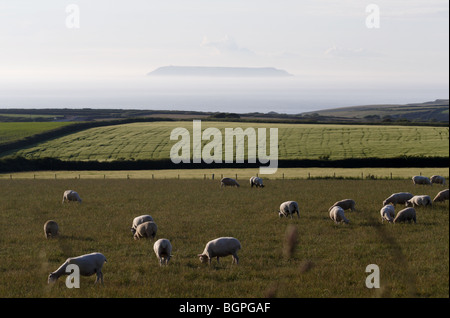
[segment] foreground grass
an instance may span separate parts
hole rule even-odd
[[[449,152],[449,127],[379,126],[371,125],[272,124],[220,122],[202,122],[202,130],[212,127],[217,128],[221,131],[224,146],[225,128],[254,128],[256,133],[257,128],[265,128],[269,140],[269,128],[278,128],[278,139],[279,159],[313,159],[326,158],[333,160],[352,158],[393,158],[401,156],[438,156],[447,157]],[[158,159],[169,159],[171,147],[176,144],[177,140],[170,140],[171,131],[179,126],[190,130],[192,140],[192,121],[173,122],[137,123],[93,128],[49,141],[26,149],[22,149],[13,154],[29,158],[41,158],[50,157],[65,160],[97,160],[102,161],[123,160]],[[225,156],[225,150],[223,145],[223,156]],[[210,141],[202,141],[204,145]]]
[[[246,184],[238,188],[219,188],[217,180],[67,180],[0,180],[0,259],[0,297],[266,297],[449,297],[449,233],[448,202],[437,204],[432,208],[417,208],[418,224],[381,224],[379,216],[382,201],[393,192],[406,191],[434,196],[442,187],[416,187],[408,180],[269,180],[264,189],[252,189]],[[95,251],[103,252],[108,260],[103,269],[105,286],[94,286],[95,277],[82,277],[80,289],[66,289],[63,276],[55,285],[47,285],[48,273],[57,269],[68,257],[89,253]],[[134,241],[129,230],[133,217],[142,214],[151,214],[158,226],[157,238],[170,238],[174,248],[172,259],[168,267],[160,267],[152,250],[152,240]],[[231,257],[223,258],[219,265],[214,261],[211,267],[200,264],[196,255],[202,252],[206,242],[220,236],[234,236],[242,242],[239,266],[231,265]],[[357,211],[345,213],[351,222],[348,226],[335,224],[329,219],[327,210],[335,201],[349,197],[357,201]],[[279,219],[276,212],[280,203],[287,200],[297,200],[300,204],[300,219]],[[298,243],[291,258],[283,257],[284,235],[289,224],[295,226],[299,232]],[[365,287],[366,267],[370,264],[378,264],[381,272],[381,289],[369,289]],[[43,225],[47,219],[55,219],[60,225],[61,235],[58,239],[44,239]],[[76,189],[84,199],[82,204],[61,204],[63,189]]]

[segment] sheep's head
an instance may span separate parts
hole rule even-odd
[[[199,259],[201,263],[206,263],[208,260],[208,256],[205,254],[198,254]]]
[[[55,283],[58,278],[56,274],[52,273],[50,273],[48,277],[48,284],[53,283]]]

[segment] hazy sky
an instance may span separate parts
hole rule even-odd
[[[71,0],[0,0],[0,83],[13,83],[22,81],[65,80],[69,79],[88,80],[95,78],[140,77],[160,66],[171,65],[274,67],[284,69],[306,81],[339,85],[343,83],[373,85],[405,85],[435,87],[448,87],[449,67],[449,2],[445,0],[344,0],[340,1],[330,0],[167,0],[163,1],[145,0]],[[366,6],[372,3],[380,8],[380,28],[366,27]],[[66,7],[73,3],[79,7],[79,28],[67,28],[66,21],[73,11],[66,13]]]

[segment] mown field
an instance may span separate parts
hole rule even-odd
[[[402,191],[433,196],[444,188],[440,186],[414,186],[410,180],[267,180],[264,189],[252,189],[246,184],[238,188],[219,188],[219,180],[117,180],[70,179],[62,180],[14,180],[0,180],[0,297],[187,297],[224,298],[267,297],[299,298],[320,297],[449,297],[449,202],[439,203],[430,208],[417,208],[417,224],[381,224],[379,213],[382,201],[392,193]],[[101,252],[109,259],[103,268],[104,286],[94,286],[95,277],[82,277],[80,289],[68,289],[62,276],[55,285],[47,285],[47,276],[64,262],[66,258],[95,251]],[[133,217],[142,214],[151,214],[158,226],[157,238],[169,238],[173,245],[173,256],[168,267],[160,267],[152,250],[152,240],[134,241],[129,230]],[[219,265],[214,261],[211,267],[200,263],[196,255],[202,252],[206,242],[220,236],[233,236],[241,240],[240,265],[231,265],[231,257],[223,258]],[[357,211],[345,213],[350,220],[350,225],[336,225],[329,219],[327,210],[334,202],[344,198],[354,198]],[[276,211],[282,201],[295,200],[300,203],[300,219],[279,219]],[[381,289],[368,289],[365,285],[366,276],[365,267],[376,263],[380,269]],[[291,257],[284,257],[283,250],[287,226],[294,226],[298,232],[297,244]],[[61,233],[59,238],[46,240],[42,226],[48,218],[59,222]],[[64,189],[75,189],[83,199],[83,204],[60,204]]]
[[[202,130],[211,127],[217,128],[221,131],[223,140],[225,135],[225,128],[255,128],[267,128],[267,140],[269,135],[269,128],[278,128],[278,143],[279,159],[316,159],[325,158],[331,160],[351,158],[392,158],[402,156],[427,156],[448,157],[449,151],[449,127],[378,126],[360,125],[327,125],[239,123],[223,122],[202,122]],[[137,123],[94,128],[45,142],[30,148],[20,150],[12,154],[30,158],[39,158],[50,157],[66,160],[97,160],[101,161],[122,160],[157,159],[170,159],[170,150],[177,141],[169,139],[171,132],[174,128],[183,127],[192,132],[192,122],[171,122]],[[226,150],[223,146],[223,157]],[[210,141],[202,141],[204,145]]]

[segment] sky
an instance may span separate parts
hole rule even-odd
[[[36,89],[48,83],[66,83],[70,86],[79,83],[118,81],[126,86],[127,79],[144,78],[148,72],[165,65],[200,66],[270,67],[283,69],[295,75],[296,80],[309,88],[350,89],[357,87],[371,88],[426,89],[438,89],[441,93],[435,98],[448,98],[449,58],[449,2],[445,0],[344,0],[340,1],[330,0],[168,0],[164,1],[144,0],[70,0],[0,0],[0,93],[10,97],[27,85],[31,85]],[[372,3],[379,9],[379,27],[369,28],[366,21],[374,12],[365,10]]]

